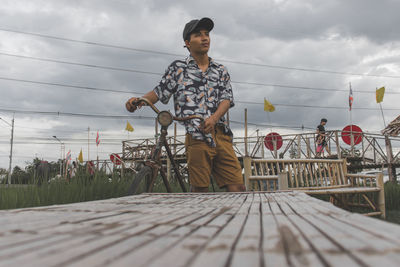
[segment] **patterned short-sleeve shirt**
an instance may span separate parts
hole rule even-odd
[[[215,113],[220,103],[224,100],[230,100],[230,107],[234,106],[232,90],[229,73],[223,65],[217,63],[210,58],[208,68],[205,73],[200,69],[192,56],[190,56],[183,60],[176,60],[169,66],[160,82],[154,89],[154,91],[162,103],[167,104],[173,94],[174,100],[175,115],[178,117],[184,117],[190,115],[200,115],[205,119]],[[200,129],[200,121],[195,119],[183,122],[187,133],[191,134],[194,139],[206,141],[210,146],[215,147],[215,142],[210,134],[204,134]],[[232,137],[232,133],[227,124],[224,116],[222,116],[217,123],[223,125],[226,133]]]

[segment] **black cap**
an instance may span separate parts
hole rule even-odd
[[[185,25],[183,32],[183,41],[188,40],[191,33],[198,29],[207,29],[205,30],[210,31],[213,29],[214,25],[213,21],[209,18],[206,18],[206,17],[199,20],[198,19],[192,20]]]
[[[322,122],[327,122],[327,119],[326,118],[322,118],[321,121]]]

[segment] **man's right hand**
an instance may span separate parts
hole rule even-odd
[[[144,105],[142,101],[140,104],[137,101],[140,99],[136,97],[133,97],[129,99],[126,103],[126,109],[130,112],[134,112],[137,108],[141,108]]]

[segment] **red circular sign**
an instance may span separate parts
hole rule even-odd
[[[274,143],[276,143],[276,150],[278,150],[282,147],[283,143],[282,137],[277,133],[275,132],[270,132],[264,139],[264,144],[266,148],[272,151],[274,150]]]
[[[114,153],[110,155],[110,160],[116,165],[120,165],[122,162],[121,158],[118,154]]]
[[[354,145],[355,145],[359,144],[362,140],[362,132],[361,128],[356,125],[347,125],[347,126],[343,128],[342,133],[341,132],[342,139],[346,144],[351,145],[351,135],[353,136],[354,140]]]

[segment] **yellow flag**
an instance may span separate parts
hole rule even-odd
[[[134,129],[128,121],[127,120],[127,124],[125,130],[130,131],[128,132],[133,132],[134,130]]]
[[[78,159],[80,163],[83,163],[83,156],[82,149],[81,149],[79,154]]]
[[[383,101],[383,99],[385,91],[385,87],[382,87],[376,90],[376,99],[377,103],[379,103]]]
[[[269,101],[264,98],[264,111],[271,112],[275,111],[275,108]]]

